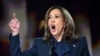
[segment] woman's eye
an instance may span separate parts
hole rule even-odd
[[[48,17],[49,20],[51,17]]]
[[[55,16],[55,18],[59,18],[59,16]]]

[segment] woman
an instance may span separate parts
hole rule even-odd
[[[36,38],[35,37],[34,42],[32,46],[29,50],[22,52],[21,52],[20,48],[19,44],[20,46],[19,39],[19,32],[20,24],[19,20],[15,17],[15,14],[13,14],[13,18],[9,24],[10,29],[11,27],[12,33],[9,37],[10,41],[10,48],[11,56],[90,56],[89,53],[88,49],[87,44],[86,38],[83,36],[75,35],[75,27],[74,22],[71,16],[68,11],[64,8],[59,6],[53,6],[46,12],[45,19],[45,23],[46,21],[45,28],[44,37]]]

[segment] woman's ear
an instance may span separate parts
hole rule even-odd
[[[63,27],[65,30],[65,25]]]

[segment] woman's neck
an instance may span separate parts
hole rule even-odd
[[[58,41],[56,42],[60,42],[62,39],[62,37],[64,32],[62,31],[61,33],[55,36],[52,36]]]

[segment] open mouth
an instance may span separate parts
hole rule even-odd
[[[54,26],[53,24],[52,29],[55,29],[55,25]]]
[[[55,25],[51,25],[51,31],[54,32],[56,31],[56,26]]]

